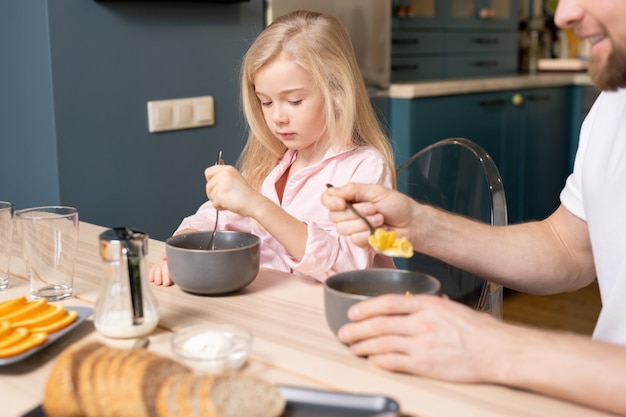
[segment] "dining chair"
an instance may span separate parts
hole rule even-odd
[[[397,169],[398,190],[423,203],[428,204],[493,225],[507,225],[507,209],[504,189],[499,172],[492,158],[481,146],[466,138],[447,138],[430,145],[414,154]],[[499,285],[434,258],[416,252],[412,258],[395,260],[397,267],[429,273],[439,279],[442,285],[442,293],[455,300],[498,318],[502,319],[502,304],[503,288]]]

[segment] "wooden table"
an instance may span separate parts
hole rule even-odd
[[[178,287],[151,287],[159,301],[161,317],[159,326],[150,339],[150,349],[169,356],[171,352],[169,342],[172,332],[184,326],[206,322],[220,322],[241,325],[253,331],[255,337],[251,356],[243,371],[256,374],[277,383],[355,393],[387,395],[400,403],[403,416],[556,416],[600,416],[604,413],[528,392],[491,385],[454,384],[385,371],[354,355],[331,333],[325,321],[323,306],[323,286],[317,281],[262,268],[256,280],[242,291],[228,296],[210,297],[187,294]],[[63,338],[22,362],[0,368],[0,407],[2,416],[19,416],[41,404],[44,385],[54,358],[68,345],[81,339],[101,340],[113,346],[130,347],[133,340],[107,339],[95,332],[92,321],[88,319]],[[105,228],[81,222],[79,250],[75,274],[75,296],[63,302],[69,306],[94,306],[100,287],[101,261],[98,249],[98,236]],[[25,269],[16,237],[11,267],[12,277],[9,289],[0,293],[0,301],[28,294],[28,284],[25,277]],[[152,264],[165,250],[164,242],[149,240],[148,266]]]

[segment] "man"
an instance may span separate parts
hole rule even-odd
[[[579,289],[598,279],[603,307],[592,340],[578,335],[550,332],[510,325],[441,297],[389,295],[375,298],[356,305],[348,312],[352,321],[340,330],[339,336],[354,352],[387,369],[452,381],[497,383],[530,390],[626,416],[626,306],[626,148],[626,68],[626,1],[594,0],[559,0],[555,21],[561,27],[569,27],[581,38],[590,41],[590,78],[603,91],[583,124],[574,170],[561,193],[561,206],[544,221],[500,227],[481,224],[420,204],[397,192],[374,186],[352,184],[327,190],[322,198],[339,232],[366,248],[368,233],[362,222],[346,210],[345,201],[354,201],[356,206],[376,227],[383,226],[409,238],[416,250],[438,258],[511,288],[537,294],[546,294]]]

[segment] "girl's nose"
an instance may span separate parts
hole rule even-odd
[[[274,123],[278,124],[286,122],[287,118],[286,114],[283,110],[282,106],[280,105],[275,105],[272,110],[272,119]]]
[[[559,0],[554,20],[557,26],[564,28],[572,27],[575,23],[581,20],[584,14],[584,9],[579,5],[580,1],[576,0]]]

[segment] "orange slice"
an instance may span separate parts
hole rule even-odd
[[[1,321],[0,324],[0,340],[11,331],[11,322],[7,321]]]
[[[369,235],[369,242],[372,248],[389,256],[408,258],[412,257],[414,253],[412,245],[406,237],[398,238],[396,231],[386,231],[382,229],[376,229],[374,234]]]
[[[21,320],[16,321],[12,321],[12,328],[21,327],[31,328],[44,326],[52,323],[61,318],[65,311],[63,305],[59,303],[51,303],[46,306],[46,308],[31,315]]]
[[[54,332],[60,330],[74,322],[78,316],[78,312],[75,310],[64,311],[64,314],[53,322],[47,325],[38,327],[34,327],[29,329],[32,333],[39,332],[49,333]]]
[[[15,344],[28,337],[29,333],[28,329],[22,328],[13,329],[13,330],[5,335],[0,339],[0,350],[11,346]]]
[[[10,347],[0,348],[0,358],[4,358],[14,356],[22,353],[34,347],[38,346],[42,344],[46,341],[47,335],[46,333],[28,333],[27,331],[27,336],[18,342],[11,345]]]
[[[27,317],[40,311],[46,308],[47,304],[47,300],[45,298],[41,298],[27,303],[1,316],[0,315],[0,320],[6,320],[15,321]]]
[[[0,316],[4,315],[8,313],[25,304],[26,304],[27,300],[26,297],[22,296],[16,298],[5,301],[1,303],[0,304]]]

